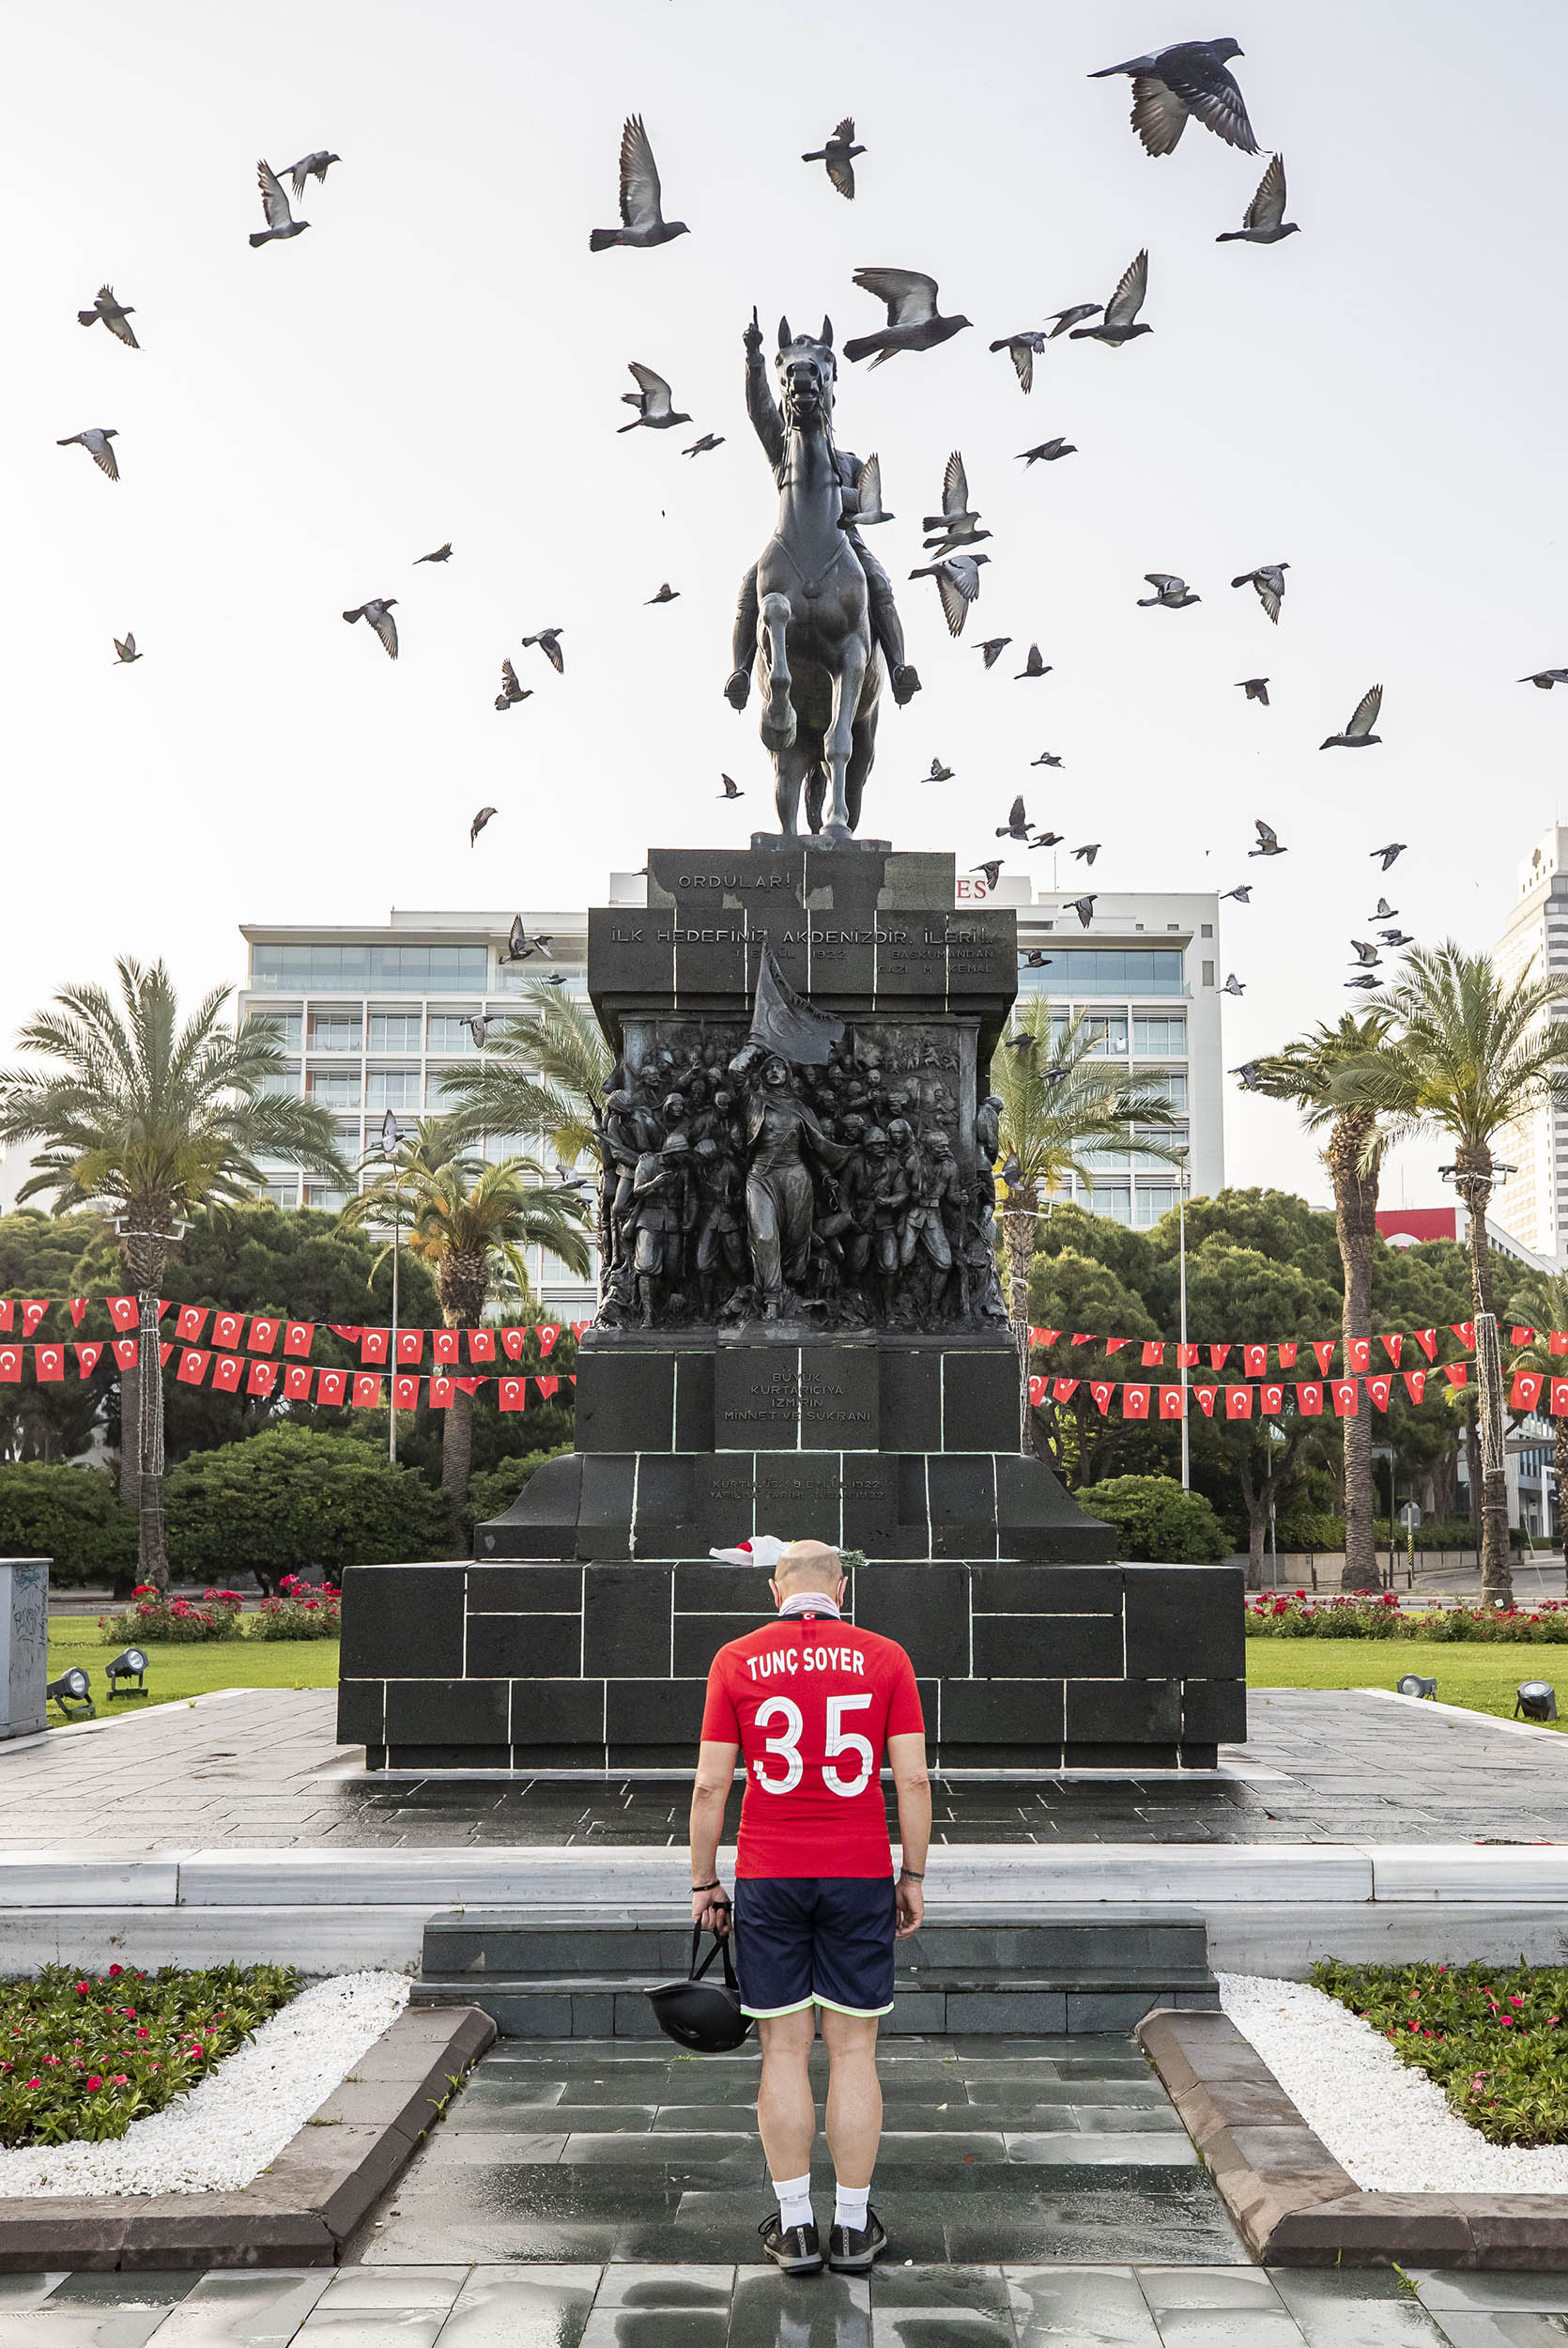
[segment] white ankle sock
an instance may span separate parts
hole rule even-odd
[[[796,2178],[786,2180],[772,2179],[774,2192],[777,2196],[781,2225],[786,2231],[814,2223],[810,2193],[810,2178],[808,2173]]]
[[[834,2224],[858,2232],[866,2232],[867,2226],[869,2186],[864,2188],[849,2188],[838,2184]]]

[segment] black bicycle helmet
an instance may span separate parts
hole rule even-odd
[[[648,1996],[661,2031],[681,2046],[696,2052],[717,2053],[738,2049],[751,2031],[751,2020],[741,2012],[738,1989],[728,1939],[715,1936],[713,1946],[699,1965],[701,1926],[694,1926],[688,1977],[650,1990]],[[716,1954],[722,1954],[723,1980],[709,1982],[703,1978]]]

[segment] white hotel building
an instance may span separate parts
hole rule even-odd
[[[1562,1264],[1568,1237],[1568,1108],[1543,1102],[1523,1122],[1499,1135],[1496,1155],[1515,1169],[1497,1182],[1488,1219],[1503,1228],[1536,1256]],[[1536,976],[1568,975],[1568,826],[1552,826],[1519,868],[1515,901],[1494,955],[1499,977],[1507,984],[1527,972]],[[1553,1007],[1554,1017],[1568,1017],[1567,1002]]]

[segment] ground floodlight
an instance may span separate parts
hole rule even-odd
[[[1435,1699],[1437,1692],[1437,1681],[1435,1677],[1425,1677],[1413,1674],[1406,1674],[1396,1684],[1396,1692],[1407,1697]]]
[[[96,1718],[96,1707],[92,1699],[89,1677],[85,1670],[72,1666],[46,1686],[46,1699],[54,1701],[67,1720]]]
[[[1540,1681],[1519,1683],[1516,1692],[1514,1718],[1522,1712],[1527,1719],[1537,1721],[1555,1721],[1559,1717],[1555,1691],[1551,1684]]]
[[[105,1666],[106,1676],[110,1683],[110,1700],[119,1697],[144,1697],[148,1693],[144,1683],[144,1676],[147,1666],[147,1658],[142,1649],[132,1646],[124,1650]],[[133,1678],[137,1684],[133,1687],[119,1684]]]

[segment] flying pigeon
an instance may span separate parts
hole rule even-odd
[[[1290,566],[1286,562],[1277,564],[1260,566],[1256,569],[1234,578],[1231,582],[1233,588],[1253,585],[1270,621],[1277,625],[1284,589],[1283,571]]]
[[[1018,453],[1019,458],[1031,468],[1036,461],[1054,462],[1068,454],[1078,453],[1075,445],[1066,441],[1064,438],[1058,437],[1039,443],[1026,451]]]
[[[439,548],[415,560],[414,567],[424,563],[443,564],[450,559],[453,550],[451,542],[446,542]]]
[[[557,1165],[553,1170],[559,1182],[564,1187],[575,1190],[587,1190],[595,1186],[592,1179],[577,1173],[572,1168]]]
[[[1145,574],[1145,578],[1157,591],[1151,598],[1138,598],[1138,608],[1152,608],[1183,609],[1198,602],[1202,598],[1190,590],[1185,580],[1178,576],[1167,574]]]
[[[525,688],[520,686],[511,658],[503,658],[501,666],[501,688],[495,701],[495,706],[498,711],[507,711],[513,705],[530,696],[531,688]]]
[[[1374,972],[1355,977],[1344,982],[1346,987],[1369,991],[1377,988],[1381,982]]]
[[[1392,948],[1400,948],[1415,942],[1413,935],[1405,933],[1397,927],[1382,930],[1379,935],[1383,943]]]
[[[122,306],[116,301],[112,286],[105,284],[99,290],[91,309],[78,311],[79,323],[86,328],[101,319],[111,333],[131,349],[140,348],[135,333],[127,322],[135,305]]]
[[[541,649],[558,673],[563,673],[563,658],[558,640],[564,630],[557,626],[522,638],[521,644],[525,649],[536,646]]]
[[[486,1043],[489,1026],[497,1023],[498,1014],[474,1015],[468,1022],[476,1049],[483,1050]]]
[[[968,870],[984,875],[988,890],[993,893],[997,887],[1004,858],[992,858],[985,861]]]
[[[933,757],[929,774],[924,780],[930,781],[944,781],[953,779],[954,771],[943,764],[939,758]]]
[[[1341,747],[1360,748],[1378,744],[1382,738],[1371,731],[1379,715],[1382,699],[1382,687],[1380,684],[1369,688],[1358,704],[1344,733],[1328,736],[1319,748]]]
[[[1386,873],[1405,849],[1408,843],[1394,842],[1369,853],[1375,858],[1382,858],[1382,870]]]
[[[1021,952],[1021,958],[1026,966],[1033,967],[1045,966],[1053,959],[1038,948],[1030,948]]]
[[[91,455],[96,464],[111,480],[118,481],[119,473],[115,454],[108,444],[117,434],[117,427],[89,427],[75,435],[59,440],[56,444],[63,446],[77,444],[84,446]]]
[[[1102,843],[1093,842],[1075,848],[1070,852],[1074,859],[1085,861],[1090,867],[1094,864]]]
[[[882,503],[882,484],[879,456],[873,452],[861,466],[855,487],[853,514],[845,511],[840,517],[844,526],[866,527],[892,520],[896,517],[884,509]]]
[[[645,600],[647,605],[663,605],[678,598],[681,591],[674,590],[668,581],[661,584],[654,595]]]
[[[1051,672],[1053,665],[1043,662],[1038,643],[1031,642],[1025,660],[1025,669],[1015,675],[1014,681],[1037,680]]]
[[[302,158],[287,168],[295,201],[302,200],[308,179],[313,177],[320,183],[324,183],[330,165],[342,160],[337,154],[324,150],[318,150]]]
[[[1065,764],[1060,756],[1047,750],[1041,752],[1038,758],[1030,763],[1032,767],[1044,767],[1060,768]]]
[[[1568,684],[1568,668],[1555,668],[1534,672],[1516,681],[1531,684],[1540,689],[1550,691],[1556,684]]]
[[[632,116],[624,123],[620,154],[620,205],[623,225],[617,229],[594,229],[590,236],[591,253],[615,246],[640,248],[656,246],[690,231],[683,221],[666,222],[662,214],[660,178],[641,116]]]
[[[985,640],[973,647],[983,655],[984,666],[987,672],[992,667],[1002,652],[1012,641],[1010,637],[1004,636]]]
[[[1221,894],[1220,903],[1232,898],[1242,904],[1249,904],[1253,885],[1245,883]]]
[[[1250,1090],[1260,1090],[1261,1064],[1253,1058],[1227,1072],[1237,1075],[1240,1078],[1243,1089]]]
[[[1266,707],[1269,705],[1268,687],[1269,680],[1265,676],[1237,681],[1237,689],[1243,689],[1248,701],[1256,701]]]
[[[711,433],[705,433],[691,446],[682,451],[683,455],[689,457],[714,450],[724,443],[725,436],[716,436]]]
[[[1041,849],[1053,847],[1060,844],[1066,836],[1058,832],[1048,830],[1039,830],[1035,838],[1027,842],[1030,849]]]
[[[719,797],[726,801],[737,799],[746,794],[728,774],[721,772],[721,782],[723,786]]]
[[[1053,320],[1049,338],[1056,338],[1086,319],[1100,314],[1102,305],[1081,303],[1069,306],[1051,316]]]
[[[989,347],[992,352],[1006,350],[1011,359],[1022,389],[1026,395],[1032,392],[1034,356],[1042,349],[1050,336],[1042,331],[1026,331],[992,341]]]
[[[1091,892],[1068,903],[1064,909],[1076,911],[1082,926],[1085,930],[1090,926],[1098,892]]]
[[[1245,984],[1237,980],[1233,972],[1228,974],[1220,991],[1230,996],[1238,996],[1245,992]]]
[[[631,424],[618,428],[619,434],[642,426],[654,429],[666,429],[693,420],[688,413],[673,410],[671,391],[668,382],[654,371],[638,363],[627,363],[640,388],[638,392],[621,394],[624,403],[638,407],[639,414]]]
[[[395,622],[391,617],[391,609],[398,598],[377,598],[369,599],[363,606],[343,611],[343,620],[351,624],[362,618],[369,623],[391,658],[398,659],[398,639]]]
[[[487,805],[481,808],[472,820],[470,826],[470,848],[476,842],[479,834],[498,812],[496,807]]]
[[[133,633],[129,630],[124,640],[113,639],[118,663],[129,664],[144,657],[137,651]]]
[[[1141,251],[1124,272],[1098,326],[1079,326],[1071,329],[1069,339],[1094,338],[1117,347],[1139,335],[1154,331],[1147,324],[1135,322],[1147,292],[1148,257],[1146,249]]]
[[[961,315],[946,317],[939,313],[937,281],[922,273],[894,268],[870,268],[854,271],[853,283],[886,304],[887,319],[883,330],[848,340],[844,346],[845,357],[852,363],[876,353],[872,365],[879,365],[902,350],[926,350],[936,347],[973,323]]]
[[[841,119],[822,148],[803,154],[801,160],[807,162],[823,162],[830,182],[843,197],[853,201],[855,192],[853,159],[867,151],[864,145],[855,144],[855,128],[853,118],[847,116]]]
[[[1032,827],[1027,820],[1022,796],[1018,794],[1012,802],[1007,825],[995,828],[995,837],[1027,841]]]
[[[991,532],[978,529],[979,512],[971,508],[965,470],[960,451],[952,451],[945,470],[942,496],[943,512],[934,517],[923,517],[922,529],[941,533],[940,537],[925,541],[928,550],[933,548],[943,553],[991,536]]]
[[[1221,233],[1216,241],[1245,240],[1259,244],[1272,244],[1299,230],[1298,224],[1284,221],[1286,199],[1286,182],[1282,155],[1273,155],[1245,214],[1242,230]]]
[[[1248,155],[1259,151],[1239,88],[1226,62],[1244,54],[1233,37],[1223,37],[1211,40],[1186,42],[1099,70],[1087,78],[1131,77],[1133,85],[1132,125],[1148,155],[1157,158],[1174,151],[1191,115],[1222,139]]]
[[[536,934],[531,942],[533,949],[544,955],[546,959],[552,959],[550,950],[553,943],[554,934]]]
[[[1026,1031],[1006,1039],[1004,1048],[1011,1051],[1027,1053],[1038,1047],[1038,1039]]]
[[[567,985],[567,980],[564,974],[559,971],[553,971],[545,975],[543,982],[558,988]]]
[[[1359,961],[1363,966],[1370,967],[1379,965],[1381,959],[1376,945],[1369,942],[1351,939],[1351,944]]]
[[[520,914],[515,916],[509,933],[506,950],[502,959],[507,962],[516,962],[527,958],[532,950],[528,941],[522,918]]]
[[[1273,827],[1261,819],[1253,819],[1259,844],[1248,853],[1249,857],[1271,857],[1289,852],[1278,841],[1277,833]]]
[[[286,194],[269,164],[263,159],[257,165],[258,182],[268,225],[264,231],[251,233],[249,240],[254,249],[272,240],[285,240],[302,233],[310,224],[307,221],[293,219]]]
[[[954,553],[942,556],[930,564],[911,571],[911,579],[929,576],[936,581],[950,635],[956,638],[961,634],[969,605],[976,599],[979,591],[978,567],[991,560],[983,553],[973,555]]]

